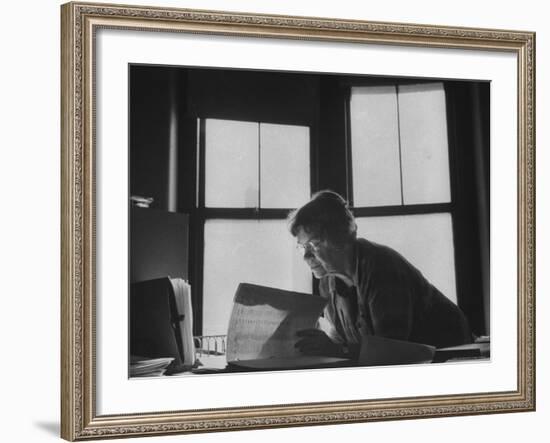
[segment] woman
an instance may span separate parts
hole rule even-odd
[[[319,282],[320,295],[328,300],[323,316],[319,320],[319,329],[302,331],[298,334],[301,338],[296,345],[304,354],[335,356],[357,359],[363,338],[372,335],[442,347],[471,343],[472,339],[466,318],[460,309],[425,279],[417,269],[396,251],[388,247],[357,237],[355,220],[344,199],[333,191],[321,191],[313,196],[310,202],[293,212],[289,217],[290,230],[303,254],[304,259]]]

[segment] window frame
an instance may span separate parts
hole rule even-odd
[[[197,126],[195,145],[195,161],[196,167],[194,196],[196,196],[194,204],[189,208],[190,232],[194,232],[194,238],[190,240],[190,256],[194,258],[189,263],[189,272],[194,293],[193,302],[193,309],[194,317],[193,326],[195,335],[203,335],[204,317],[204,285],[205,225],[208,220],[220,219],[227,220],[285,220],[294,208],[270,208],[206,207],[205,202],[206,180],[206,120],[214,117],[204,116],[196,116]],[[269,123],[302,126],[309,128],[309,154],[310,192],[313,192],[313,187],[317,179],[313,131],[312,126],[302,123],[271,121],[263,121],[258,123]],[[257,185],[261,186],[261,182]]]

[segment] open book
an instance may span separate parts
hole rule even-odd
[[[227,361],[229,365],[253,369],[295,369],[327,367],[340,365],[348,360],[338,358],[310,356],[303,355],[294,347],[299,338],[296,334],[301,330],[314,328],[326,302],[322,297],[245,283],[241,283],[236,292],[228,330],[227,345]]]

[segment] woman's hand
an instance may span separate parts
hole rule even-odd
[[[344,346],[331,340],[326,333],[318,329],[307,329],[296,332],[296,335],[302,338],[296,342],[295,347],[299,349],[299,351],[306,355],[326,356],[337,357],[345,357],[346,355],[344,350]]]

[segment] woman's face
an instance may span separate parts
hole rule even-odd
[[[338,274],[343,272],[344,268],[344,255],[343,250],[325,239],[320,238],[314,234],[306,232],[302,227],[299,227],[296,235],[297,245],[303,254],[303,258],[310,268],[313,274],[316,278],[320,278],[328,274]]]

